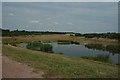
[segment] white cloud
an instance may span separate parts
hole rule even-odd
[[[37,20],[31,20],[30,23],[33,23],[36,24],[40,22]]]
[[[48,17],[50,18],[47,18],[47,20],[51,20],[53,18]]]
[[[14,16],[16,14],[10,13],[9,14],[10,16]]]
[[[33,11],[30,10],[26,10],[27,13],[31,13]]]
[[[75,25],[71,22],[66,23],[69,25]]]
[[[29,27],[27,25],[24,27]]]
[[[7,27],[8,28],[13,29],[16,27],[9,27],[9,25],[14,25],[13,21],[17,23],[19,26],[22,23],[23,26],[26,25],[30,26],[29,27],[25,29],[31,30],[29,29],[36,30],[42,30],[53,29],[57,31],[62,30],[67,30],[69,31],[74,30],[75,32],[79,32],[79,31],[83,32],[92,31],[97,31],[98,33],[98,29],[100,31],[111,31],[109,30],[117,31],[116,27],[117,29],[117,3],[80,3],[43,3],[32,3],[28,4],[24,3],[3,3],[4,8],[3,13],[7,13],[2,16],[9,16],[12,14],[8,15],[8,14],[13,12],[14,11],[15,17],[4,17],[3,25]],[[35,27],[31,27],[32,24],[37,27]],[[91,28],[89,29],[85,30],[87,29],[85,28]],[[42,26],[40,27],[37,26]],[[21,28],[23,27],[18,27]],[[102,29],[101,27],[102,25]],[[31,13],[32,12],[34,13]],[[31,24],[28,24],[29,23]],[[81,29],[82,28],[84,29]]]
[[[48,23],[48,26],[51,26],[53,24]]]
[[[60,23],[56,22],[52,22],[57,25]]]

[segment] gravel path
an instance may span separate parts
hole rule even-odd
[[[44,78],[41,76],[45,73],[41,72],[34,73],[33,71],[33,68],[31,68],[28,66],[17,62],[12,60],[5,56],[3,56],[2,59],[2,77],[5,78]]]

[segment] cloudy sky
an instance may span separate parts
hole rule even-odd
[[[22,30],[27,30],[48,31],[58,31],[79,32],[83,33],[90,32],[118,32],[118,3],[116,2],[76,2],[3,2],[2,5],[3,9],[2,13],[3,17],[2,27],[6,29],[15,30],[17,29]]]

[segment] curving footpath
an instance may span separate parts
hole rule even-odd
[[[44,78],[41,76],[45,73],[42,72],[33,73],[35,72],[33,72],[33,68],[31,68],[28,66],[17,62],[12,60],[5,56],[2,56],[2,77],[5,78]]]

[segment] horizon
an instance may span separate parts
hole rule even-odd
[[[5,29],[16,30],[16,29],[20,30],[33,31],[43,31],[62,32],[72,32],[79,33],[77,32],[84,33],[99,33],[114,32],[118,32],[118,3],[116,2],[101,2],[103,3],[97,2],[84,2],[86,3],[78,2],[71,2],[73,3],[67,2],[37,2],[39,3],[33,2],[4,2],[2,3],[3,11],[2,9],[3,15],[3,23],[2,28]]]
[[[108,33],[118,33],[120,32],[83,32],[85,33],[77,32],[73,32],[67,31],[69,32],[65,31],[56,31],[59,33],[74,33],[87,34],[94,34],[95,33],[95,34]],[[37,30],[39,31],[33,30],[35,31],[29,30],[17,30],[19,29],[12,30],[0,28],[0,30],[6,30],[13,31],[17,31],[15,30],[21,31],[34,32],[57,32],[55,31],[43,31]]]

